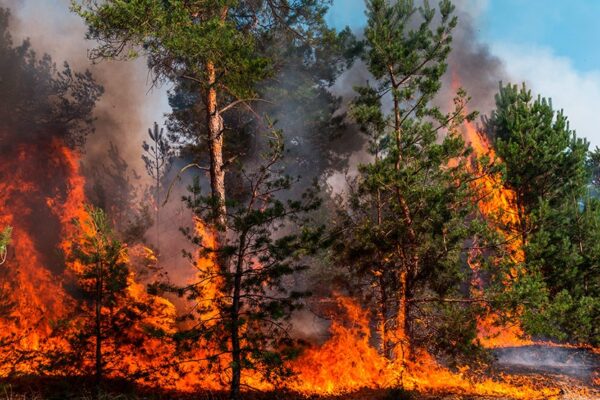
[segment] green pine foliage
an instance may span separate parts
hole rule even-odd
[[[167,1],[151,0],[130,2],[110,1],[100,3],[85,0],[72,2],[72,9],[83,17],[89,28],[88,36],[99,43],[91,56],[98,58],[113,58],[128,59],[143,54],[149,56],[149,64],[158,79],[168,79],[175,82],[181,79],[196,83],[205,92],[209,81],[206,69],[207,63],[214,63],[221,103],[226,104],[233,100],[255,98],[257,83],[273,75],[277,68],[274,53],[269,51],[269,45],[286,36],[311,43],[334,38],[334,32],[326,27],[323,19],[329,2],[320,0],[262,1],[211,0],[207,1]]]
[[[237,10],[238,14],[225,21],[221,20],[220,10],[236,2],[224,0],[198,1],[161,1],[152,0],[131,2],[111,1],[100,3],[89,1],[73,2],[72,9],[81,15],[89,26],[89,36],[100,42],[92,57],[103,58],[134,58],[141,54],[149,55],[150,64],[159,78],[172,77],[184,72],[201,81],[206,73],[202,66],[208,61],[216,63],[223,84],[237,95],[245,97],[253,92],[253,83],[267,75],[269,70],[267,60],[256,55],[253,33],[260,30],[261,24],[252,32],[252,19],[243,17],[253,11],[240,5]]]
[[[507,186],[515,192],[519,215],[522,223],[522,227],[515,227],[526,242],[528,233],[536,230],[535,219],[525,217],[537,209],[541,200],[546,201],[551,208],[559,207],[566,198],[578,198],[585,194],[588,178],[588,171],[586,165],[588,145],[583,139],[577,137],[569,127],[568,120],[562,111],[555,111],[550,100],[539,97],[534,100],[529,90],[524,86],[519,88],[515,85],[501,86],[496,99],[496,108],[487,122],[487,127],[493,138],[498,154],[506,164],[505,182]]]
[[[594,155],[588,156],[588,143],[575,135],[562,111],[555,111],[550,100],[539,97],[535,99],[524,85],[520,88],[515,85],[501,86],[496,99],[496,108],[487,123],[497,151],[504,163],[506,185],[516,193],[515,206],[519,216],[520,226],[506,227],[522,239],[525,256],[523,267],[529,277],[512,288],[525,306],[524,325],[532,334],[553,339],[581,343],[599,343],[600,305],[598,299],[600,284],[597,240],[599,223],[598,200],[589,195],[588,185],[593,171]]]
[[[284,154],[283,139],[280,131],[272,130],[268,138],[268,150],[261,155],[261,160],[249,169],[243,168],[241,172],[245,179],[243,200],[229,200],[227,222],[228,240],[226,246],[217,246],[200,233],[184,228],[184,234],[199,247],[200,259],[222,260],[218,263],[198,262],[198,255],[190,253],[186,255],[197,269],[197,281],[184,288],[163,284],[155,285],[154,290],[173,291],[197,304],[192,313],[185,318],[193,327],[179,333],[177,338],[185,349],[192,350],[201,346],[200,350],[206,352],[207,368],[214,371],[220,368],[231,387],[232,398],[239,395],[240,381],[250,370],[260,374],[269,382],[279,384],[292,373],[286,364],[299,353],[299,343],[291,337],[291,314],[303,307],[303,299],[310,293],[296,288],[293,282],[296,274],[307,269],[307,258],[315,254],[322,246],[321,237],[323,229],[315,224],[309,215],[320,207],[321,201],[314,186],[298,198],[288,195],[297,181],[284,173],[282,159]],[[189,206],[202,221],[212,212],[212,197],[203,195],[199,184],[190,186],[191,194],[186,200]],[[203,235],[212,235],[209,228]]]
[[[483,305],[471,297],[468,287],[471,271],[466,263],[468,246],[476,236],[482,245],[492,236],[483,222],[476,217],[476,179],[468,168],[471,151],[461,138],[459,126],[466,118],[472,119],[475,115],[466,113],[467,95],[461,90],[457,93],[454,109],[446,115],[431,103],[441,86],[440,78],[446,70],[446,58],[450,49],[451,33],[456,23],[451,2],[441,1],[437,11],[425,5],[419,9],[410,1],[389,2],[381,0],[367,1],[368,26],[365,32],[365,61],[375,79],[369,86],[356,88],[357,96],[351,107],[351,114],[369,141],[370,162],[362,165],[348,198],[342,205],[338,228],[343,232],[334,249],[334,258],[349,269],[351,276],[358,277],[367,297],[378,315],[383,353],[392,358],[401,357],[398,340],[393,333],[401,328],[408,334],[408,347],[420,345],[455,355],[475,352],[475,317]],[[391,113],[384,104],[391,104]],[[436,16],[440,22],[432,23]]]
[[[127,246],[118,239],[105,212],[101,209],[88,206],[86,211],[89,218],[73,220],[77,230],[72,239],[73,246],[68,255],[76,281],[79,301],[73,315],[56,324],[54,335],[61,336],[68,340],[69,345],[67,349],[57,349],[57,352],[49,351],[47,355],[48,362],[42,368],[61,369],[74,375],[95,376],[95,397],[99,395],[101,386],[106,377],[123,377],[127,379],[141,379],[148,373],[136,365],[129,365],[126,373],[123,369],[123,362],[134,353],[139,357],[149,359],[144,346],[151,338],[149,334],[151,327],[144,324],[144,317],[160,314],[161,310],[157,304],[151,304],[151,299],[134,297],[129,290],[133,282],[132,272],[127,253]],[[161,356],[154,348],[151,360],[158,360]]]
[[[107,363],[107,343],[112,342],[118,337],[121,329],[117,315],[123,315],[120,310],[128,285],[129,268],[124,258],[126,250],[123,244],[115,237],[105,213],[100,209],[88,207],[89,220],[74,220],[78,234],[73,238],[72,261],[80,265],[80,270],[76,270],[78,284],[83,300],[80,306],[84,318],[75,320],[74,324],[76,333],[70,340],[74,350],[72,364],[84,370],[90,368],[86,373],[95,373],[98,385],[106,373]],[[88,364],[89,359],[94,360],[93,364]]]

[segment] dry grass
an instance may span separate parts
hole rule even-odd
[[[13,389],[12,385],[2,385],[0,392],[0,400],[44,400],[39,394],[31,393],[32,394],[15,393]]]

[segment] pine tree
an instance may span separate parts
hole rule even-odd
[[[540,97],[534,100],[530,92],[524,85],[520,88],[510,84],[506,86],[500,86],[500,90],[496,97],[496,108],[487,122],[487,129],[493,137],[498,154],[506,165],[505,183],[516,193],[516,204],[521,226],[512,228],[520,234],[525,245],[528,240],[528,234],[536,230],[535,219],[529,217],[539,206],[540,201],[546,202],[550,208],[558,208],[565,199],[581,197],[585,192],[588,179],[588,172],[586,168],[586,158],[588,145],[584,140],[577,138],[570,128],[566,117],[562,111],[554,111],[551,101]]]
[[[537,229],[530,234],[526,249],[525,266],[529,271],[539,275],[544,293],[537,302],[529,300],[526,304],[524,318],[525,326],[531,334],[568,342],[598,345],[600,341],[600,271],[598,267],[600,260],[600,249],[597,242],[600,237],[600,200],[584,194],[581,198],[574,198],[564,201],[559,208],[552,208],[543,200],[534,215],[528,217],[536,219]]]
[[[525,271],[527,278],[513,287],[518,302],[525,305],[523,316],[525,326],[531,333],[560,340],[595,343],[600,340],[597,326],[600,318],[598,295],[600,274],[597,267],[598,251],[595,240],[598,234],[598,201],[589,195],[588,185],[594,172],[594,154],[588,156],[588,143],[575,135],[562,111],[555,111],[550,100],[539,97],[535,100],[525,86],[501,85],[496,100],[496,108],[487,121],[487,127],[493,139],[498,154],[504,162],[506,185],[515,192],[515,205],[519,218],[519,226],[505,227],[520,237],[524,251],[524,261],[517,260],[518,264],[512,269]]]
[[[163,364],[166,353],[172,356],[169,342],[163,337],[158,340],[150,335],[152,331],[161,334],[172,329],[171,310],[165,308],[165,304],[146,294],[142,286],[136,283],[128,255],[128,247],[118,239],[103,210],[89,206],[85,216],[74,221],[77,228],[68,251],[69,270],[74,274],[79,292],[79,302],[71,317],[57,326],[53,334],[66,338],[69,344],[69,349],[58,349],[57,355],[50,352],[47,356],[49,363],[43,367],[51,369],[59,369],[75,374],[91,375],[95,376],[94,395],[98,399],[105,378],[109,376],[132,380],[147,378],[150,371],[144,370],[144,365],[155,367]],[[132,365],[129,359],[134,353],[142,365]]]
[[[216,246],[214,242],[187,229],[188,238],[199,246],[202,260],[225,260],[224,265],[195,261],[198,281],[183,289],[161,285],[165,288],[174,290],[195,302],[195,327],[180,335],[185,339],[210,343],[204,348],[210,369],[224,368],[230,387],[230,399],[239,400],[242,380],[249,372],[261,375],[268,382],[279,383],[291,374],[285,363],[298,352],[297,344],[291,337],[289,320],[293,312],[302,307],[302,300],[308,293],[294,289],[293,280],[295,274],[306,269],[305,258],[313,254],[321,247],[321,227],[315,227],[309,214],[320,206],[320,200],[313,188],[297,199],[289,194],[296,180],[285,175],[281,163],[284,152],[283,137],[279,131],[273,130],[268,140],[268,150],[263,153],[260,161],[249,170],[244,168],[240,172],[245,178],[244,201],[228,203],[227,226],[231,238],[226,246]],[[186,200],[201,221],[212,211],[210,196],[202,196],[199,186],[192,186],[192,195]],[[191,260],[197,259],[190,253]]]
[[[475,116],[466,112],[467,95],[460,89],[455,100],[455,109],[446,115],[430,103],[442,85],[440,79],[446,70],[446,58],[450,49],[451,34],[457,20],[452,15],[454,8],[448,0],[439,3],[438,23],[433,23],[437,13],[425,3],[422,7],[416,8],[411,1],[388,2],[383,0],[372,0],[367,3],[368,24],[365,33],[365,61],[375,81],[368,86],[356,88],[358,96],[352,106],[352,115],[369,139],[372,162],[361,166],[339,222],[344,237],[337,244],[338,260],[356,274],[365,278],[374,291],[366,294],[375,301],[383,353],[390,358],[402,361],[412,358],[412,348],[427,336],[428,345],[445,341],[446,349],[456,349],[460,343],[470,350],[475,337],[475,316],[479,299],[473,299],[463,283],[470,280],[470,271],[466,264],[468,241],[480,235],[483,244],[489,235],[485,225],[476,218],[477,177],[469,172],[470,152],[460,136],[459,126],[467,118],[471,119]],[[459,338],[435,334],[440,328],[459,334]],[[383,101],[391,105],[391,112],[383,105]]]
[[[9,106],[0,109],[0,122],[3,128],[0,134],[0,152],[6,157],[13,154],[16,145],[23,142],[32,143],[59,139],[70,147],[80,147],[85,143],[85,139],[93,130],[93,110],[96,103],[103,93],[103,89],[94,79],[90,71],[78,71],[71,68],[68,63],[59,64],[47,54],[36,54],[29,39],[15,45],[9,31],[11,19],[10,11],[0,7],[0,69],[3,77],[0,83],[0,93],[3,98],[12,98]],[[13,132],[21,132],[15,136]]]
[[[128,285],[127,279],[129,271],[124,260],[126,250],[121,242],[115,238],[104,213],[101,209],[89,208],[88,209],[89,220],[76,220],[79,236],[75,238],[72,256],[75,264],[78,282],[85,300],[82,310],[86,315],[74,346],[81,348],[82,352],[89,352],[93,353],[95,382],[95,397],[98,398],[103,377],[105,364],[104,355],[106,350],[103,346],[105,340],[113,328],[111,319]]]
[[[89,27],[88,37],[98,40],[99,44],[91,55],[96,58],[129,58],[137,56],[138,49],[148,56],[150,68],[155,72],[157,80],[185,81],[198,85],[198,94],[189,96],[204,113],[201,130],[194,130],[197,136],[204,134],[208,150],[210,182],[213,199],[213,214],[211,219],[221,231],[226,227],[226,202],[225,183],[226,161],[223,156],[223,145],[226,132],[222,116],[240,106],[248,106],[257,101],[256,84],[273,75],[277,64],[265,50],[270,38],[282,35],[310,43],[332,36],[332,32],[324,27],[324,16],[327,2],[321,0],[269,1],[244,1],[222,0],[200,1],[151,1],[128,3],[113,0],[101,3],[85,0],[73,2],[73,9],[83,17]]]
[[[152,143],[143,142],[143,149],[145,153],[142,156],[147,173],[153,180],[153,190],[155,214],[156,246],[160,250],[160,209],[162,200],[161,192],[161,188],[163,181],[171,166],[171,163],[175,153],[165,134],[163,128],[159,128],[158,124],[155,121],[153,129],[148,129],[148,134]]]

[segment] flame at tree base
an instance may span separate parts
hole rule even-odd
[[[430,394],[450,394],[501,397],[516,399],[557,399],[564,398],[565,388],[528,376],[500,374],[494,379],[479,376],[465,367],[454,372],[440,365],[430,354],[422,350],[415,351],[414,361],[398,362],[390,361],[380,354],[370,343],[371,339],[368,314],[349,298],[339,296],[335,299],[348,316],[345,322],[334,320],[330,328],[331,338],[322,346],[310,349],[295,363],[294,368],[298,375],[294,383],[288,385],[290,389],[308,395],[335,395],[356,392],[362,389],[387,389],[398,388]],[[583,387],[578,388],[572,387],[571,391],[575,398],[593,398],[600,394],[592,389]]]

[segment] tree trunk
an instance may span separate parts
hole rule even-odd
[[[409,281],[418,271],[420,260],[417,250],[417,236],[414,230],[412,217],[410,208],[399,186],[396,186],[396,197],[399,205],[402,212],[402,216],[406,225],[410,249],[408,255],[403,250],[401,259],[408,258],[401,262],[402,266],[397,278],[400,286],[398,293],[398,311],[396,331],[397,341],[396,345],[400,345],[401,355],[403,362],[410,359],[411,355],[411,347],[409,331],[408,310],[408,291]],[[395,162],[395,168],[397,172],[401,169],[402,156],[402,144],[401,140],[402,130],[402,119],[400,108],[400,100],[395,92],[400,87],[391,67],[388,67],[391,82],[393,89],[394,127],[395,139],[397,147],[397,156]]]
[[[226,223],[225,186],[225,172],[223,166],[223,120],[219,112],[218,107],[216,84],[216,73],[214,63],[208,62],[206,66],[208,88],[206,98],[206,106],[208,126],[208,138],[210,165],[210,172],[211,188],[214,204],[215,221],[219,231],[224,232]],[[220,236],[224,236],[223,232]]]
[[[231,334],[232,356],[232,376],[230,390],[230,400],[241,400],[240,390],[242,366],[241,363],[241,349],[239,333],[239,321],[241,288],[243,268],[244,250],[246,243],[246,234],[242,233],[240,239],[238,256],[235,269],[231,313]]]
[[[100,396],[100,391],[102,376],[102,348],[101,321],[103,280],[102,282],[102,268],[101,264],[98,268],[98,275],[96,281],[96,290],[95,313],[95,337],[96,341],[95,346],[95,379],[94,398],[98,400]]]
[[[381,344],[381,350],[383,355],[387,358],[391,358],[390,345],[390,340],[388,332],[388,301],[387,284],[384,272],[381,272],[381,275],[379,277],[379,285],[380,293],[381,297],[379,306],[380,318],[381,328],[380,326]]]
[[[402,362],[403,363],[411,358],[411,346],[409,336],[408,305],[408,300],[407,296],[408,292],[408,284],[407,279],[408,275],[405,269],[402,269],[398,277],[400,286],[398,293],[398,308],[396,328],[396,346],[399,346],[400,353],[399,355]]]
[[[161,181],[160,160],[158,154],[158,150],[159,144],[158,140],[155,140],[155,151],[156,181],[155,196],[156,218],[156,247],[160,253],[160,179]]]

